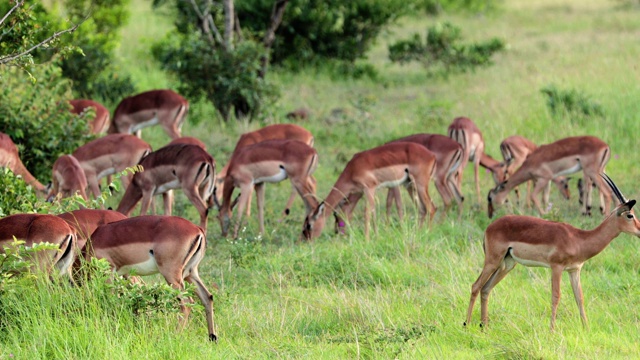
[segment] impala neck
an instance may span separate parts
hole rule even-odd
[[[509,192],[516,187],[521,184],[534,179],[530,172],[526,170],[521,167],[511,176],[509,178],[505,186],[505,191]]]
[[[618,215],[613,211],[597,228],[590,230],[579,230],[581,239],[584,239],[580,242],[581,247],[580,251],[582,256],[585,260],[592,258],[603,250],[622,232],[616,223]]]
[[[42,193],[46,193],[46,187],[35,178],[24,166],[20,160],[16,164],[15,174],[22,176],[24,181],[29,185],[33,186],[36,190]]]

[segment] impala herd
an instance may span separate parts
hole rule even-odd
[[[464,201],[461,190],[462,173],[469,161],[474,164],[475,190],[480,204],[479,166],[492,172],[496,185],[487,195],[489,217],[506,202],[509,193],[523,183],[534,183],[526,198],[540,214],[544,214],[552,181],[565,198],[569,198],[568,175],[582,170],[584,183],[580,196],[583,215],[591,215],[592,188],[596,187],[600,195],[600,210],[606,217],[596,229],[590,231],[577,229],[565,223],[547,221],[534,217],[508,215],[500,218],[487,227],[484,238],[485,261],[481,274],[473,285],[465,326],[470,322],[476,297],[481,294],[481,325],[488,322],[487,303],[491,290],[517,264],[548,267],[552,270],[552,330],[560,294],[561,272],[568,271],[583,323],[587,324],[580,281],[580,270],[584,262],[602,251],[621,231],[640,237],[640,225],[633,212],[634,200],[627,200],[604,171],[611,153],[607,144],[593,136],[568,137],[540,147],[520,136],[510,136],[500,144],[503,162],[486,155],[483,134],[469,118],[457,117],[448,128],[448,136],[436,134],[415,134],[354,154],[323,201],[318,200],[313,174],[318,165],[318,153],[314,146],[314,136],[307,130],[295,124],[275,124],[241,135],[227,164],[220,170],[201,140],[180,135],[189,106],[187,100],[171,90],[154,90],[121,100],[111,120],[104,106],[89,100],[70,100],[73,113],[82,113],[92,106],[96,114],[90,128],[95,134],[108,133],[59,158],[53,165],[51,186],[45,186],[32,176],[21,161],[15,143],[6,135],[0,132],[0,166],[8,168],[50,201],[76,194],[85,199],[100,196],[100,180],[139,164],[144,170],[123,178],[124,193],[116,211],[83,209],[59,215],[17,214],[0,219],[0,253],[12,244],[14,237],[25,241],[26,246],[46,241],[57,245],[60,250],[47,250],[36,255],[32,267],[69,275],[73,283],[73,269],[80,265],[79,258],[89,259],[93,257],[106,259],[117,273],[124,276],[160,273],[174,287],[183,289],[185,280],[195,285],[197,294],[205,308],[209,339],[218,340],[213,317],[213,298],[198,275],[198,265],[205,256],[207,220],[211,208],[217,208],[223,237],[229,232],[234,208],[236,212],[233,236],[237,238],[244,214],[250,215],[251,194],[256,192],[260,233],[264,233],[264,184],[290,179],[293,191],[283,211],[284,216],[288,215],[297,192],[306,207],[301,239],[310,240],[319,236],[331,216],[335,218],[335,232],[344,232],[360,199],[365,198],[364,235],[369,238],[372,219],[375,214],[375,193],[377,188],[388,187],[386,206],[388,218],[394,205],[401,220],[403,216],[399,186],[404,186],[418,207],[418,224],[431,226],[436,210],[428,190],[432,178],[444,205],[443,218],[455,202],[460,220]],[[200,214],[199,226],[171,214],[173,189],[181,189]],[[141,128],[159,124],[172,139],[171,143],[155,151],[139,137]],[[146,215],[153,206],[154,195],[163,195],[164,215]],[[140,216],[129,217],[138,202],[142,202]],[[613,194],[620,204],[609,211]],[[180,299],[185,322],[189,310]],[[233,193],[237,187],[241,192],[234,200]],[[542,192],[543,205],[536,196]]]

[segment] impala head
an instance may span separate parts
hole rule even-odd
[[[564,199],[569,200],[570,198],[569,182],[571,179],[570,177],[568,178],[563,178],[558,181],[554,181],[561,193]]]
[[[231,208],[230,207],[225,210],[226,209],[220,209],[220,210],[217,217],[220,223],[221,229],[221,235],[225,238],[228,234],[229,229],[230,225],[231,212]]]
[[[497,185],[503,182],[507,179],[508,175],[507,170],[507,165],[505,162],[501,162],[495,166],[491,168],[493,179],[496,185]]]
[[[488,201],[488,214],[489,218],[492,218],[494,212],[497,207],[505,203],[507,198],[508,192],[506,188],[507,180],[505,180],[498,185],[493,189],[489,191],[487,199]]]
[[[621,231],[635,236],[640,237],[640,223],[636,217],[633,210],[636,200],[627,200],[614,183],[605,173],[600,174],[612,190],[612,191],[620,203],[613,211],[610,216],[617,216],[616,220]]]
[[[324,202],[322,202],[306,217],[303,226],[302,237],[306,240],[310,240],[318,237],[321,233],[325,225],[326,219],[324,213],[326,210],[326,206]]]

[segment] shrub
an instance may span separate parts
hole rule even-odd
[[[204,98],[212,102],[223,118],[228,121],[233,109],[236,113],[236,117],[247,115],[253,117],[259,114],[262,108],[275,102],[279,95],[277,88],[265,79],[258,75],[261,68],[261,60],[266,51],[260,44],[249,41],[245,41],[226,51],[214,48],[204,39],[195,32],[184,36],[170,34],[163,42],[156,44],[153,48],[154,57],[160,61],[164,69],[175,75],[180,81],[179,92],[195,102],[200,98]]]
[[[590,97],[577,90],[573,89],[565,90],[559,89],[554,85],[548,85],[540,90],[542,94],[546,95],[547,105],[553,117],[568,117],[579,124],[581,124],[588,118],[602,118],[605,114],[601,105],[590,99]]]
[[[445,22],[428,28],[425,42],[419,34],[414,34],[411,38],[399,41],[389,46],[389,57],[391,61],[403,64],[414,61],[420,62],[426,69],[435,74],[449,75],[448,73],[472,70],[478,67],[492,65],[492,56],[497,52],[505,50],[505,44],[502,40],[495,38],[481,43],[465,44],[459,43],[462,38],[461,29],[450,23]]]
[[[52,165],[60,155],[72,153],[75,149],[93,138],[89,131],[88,114],[76,115],[70,113],[70,105],[65,101],[71,98],[71,87],[69,81],[63,78],[60,68],[50,63],[46,63],[33,68],[31,73],[38,81],[32,82],[28,79],[29,74],[16,68],[8,68],[0,72],[4,82],[0,90],[0,130],[10,136],[19,148],[21,159],[30,172],[37,178],[41,180],[50,178]]]

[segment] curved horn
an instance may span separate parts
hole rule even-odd
[[[610,177],[604,173],[601,173],[601,175],[605,181],[609,186],[620,202],[621,203],[625,203],[628,201],[627,200],[618,188]]]

